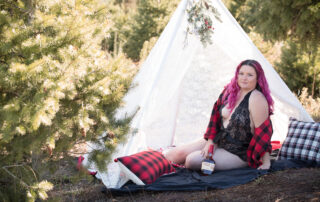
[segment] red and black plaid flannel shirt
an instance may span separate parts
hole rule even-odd
[[[273,132],[271,120],[269,116],[258,128],[255,128],[255,132],[251,140],[247,150],[247,162],[250,167],[256,168],[262,164],[261,160],[260,160],[263,155],[267,152],[271,153],[272,149],[271,142],[271,137]],[[226,101],[228,96],[225,96],[224,101],[223,98],[224,91],[220,95],[218,99],[215,103],[212,111],[210,120],[204,137],[206,140],[210,139],[214,139],[216,135],[220,130],[222,121],[221,120],[220,108],[222,107],[224,102]]]
[[[221,123],[221,120],[220,109],[222,106],[224,101],[228,100],[227,99],[227,95],[223,101],[223,95],[225,91],[225,88],[224,91],[220,94],[218,99],[215,103],[213,107],[213,108],[208,126],[205,135],[204,133],[204,137],[206,140],[211,139],[213,140],[216,134],[220,131],[222,121]]]

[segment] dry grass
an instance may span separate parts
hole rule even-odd
[[[299,99],[302,104],[306,110],[312,117],[316,122],[320,122],[320,98],[313,98],[308,94],[307,90],[308,90],[307,88],[303,88],[301,95],[300,94]]]

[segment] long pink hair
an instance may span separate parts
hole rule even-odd
[[[264,72],[261,66],[257,61],[253,60],[245,60],[240,63],[237,67],[235,74],[230,83],[225,86],[226,91],[225,92],[223,100],[224,100],[225,96],[229,95],[228,98],[228,108],[232,111],[234,108],[239,95],[240,89],[237,82],[240,69],[243,65],[248,65],[254,68],[256,72],[257,76],[257,84],[256,89],[263,93],[266,99],[268,104],[269,114],[272,114],[274,109],[273,108],[274,102],[270,94],[269,86],[265,77]]]

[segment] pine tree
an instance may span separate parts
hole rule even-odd
[[[116,55],[123,52],[122,49],[123,44],[127,41],[127,39],[128,33],[130,29],[130,21],[136,10],[135,7],[136,7],[135,2],[127,2],[116,0],[113,1],[115,2],[110,2],[108,7],[110,15],[110,21],[112,25],[108,31],[107,35],[103,42],[103,48]]]
[[[320,56],[319,51],[314,51],[319,53],[315,57],[311,50],[308,52],[302,51],[301,46],[297,42],[288,41],[282,49],[281,60],[280,62],[276,63],[277,70],[282,78],[285,80],[290,89],[299,94],[301,93],[303,88],[307,88],[312,97],[320,97]]]
[[[142,48],[145,41],[149,41],[151,38],[160,36],[161,33],[168,22],[171,16],[171,14],[175,9],[177,5],[177,0],[171,1],[173,0],[161,0],[163,1],[155,0],[139,0],[138,5],[137,12],[130,23],[130,29],[129,29],[126,43],[124,44],[123,51],[131,58],[137,61],[139,60],[140,52]]]
[[[245,4],[247,0],[222,0],[224,4],[225,4],[228,9],[232,14],[237,21],[242,27],[246,32],[250,32],[250,29],[245,25],[245,21],[246,19],[244,16],[243,12],[246,12],[246,9]]]
[[[299,1],[301,0],[275,1],[251,0],[242,1],[247,10],[240,14],[246,19],[244,25],[251,27],[255,31],[263,35],[265,39],[273,41],[276,40],[280,41],[289,38],[295,39],[302,44],[314,44],[319,45],[320,31],[320,5],[319,1],[315,0]]]
[[[129,88],[132,76],[136,70],[134,65],[121,54],[114,59],[100,47],[109,27],[106,1],[94,0],[53,1],[47,0],[8,0],[0,2],[0,140],[0,169],[1,189],[3,182],[7,188],[0,191],[0,197],[6,200],[17,200],[21,197],[27,197],[32,201],[38,197],[46,199],[46,191],[53,187],[38,174],[36,164],[45,164],[50,160],[55,160],[65,153],[78,141],[88,140],[99,141],[98,137],[105,131],[112,135],[107,136],[101,144],[105,145],[104,149],[94,152],[90,159],[97,162],[100,169],[105,168],[105,164],[118,143],[123,140],[129,128],[130,117],[119,120],[114,117],[116,109],[122,104],[121,99]],[[20,194],[19,187],[27,191]]]

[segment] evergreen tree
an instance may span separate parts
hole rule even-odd
[[[140,52],[143,46],[144,42],[149,40],[154,37],[158,37],[161,33],[168,22],[171,16],[171,14],[175,9],[177,5],[177,0],[171,1],[173,0],[161,0],[163,1],[155,0],[139,0],[138,3],[137,13],[134,15],[133,20],[129,22],[130,24],[130,29],[129,29],[126,43],[124,44],[123,51],[131,58],[135,60],[139,60]]]
[[[304,44],[319,45],[320,31],[320,3],[316,0],[309,0],[303,1],[297,0],[275,1],[251,0],[247,0],[242,2],[246,12],[241,12],[241,14],[245,20],[244,26],[248,26],[253,30],[263,35],[265,39],[273,41],[277,40],[278,41],[286,40],[288,38],[296,39],[298,43]]]
[[[112,25],[108,31],[106,38],[103,41],[103,48],[116,55],[123,52],[122,49],[123,44],[127,41],[127,38],[130,27],[130,22],[132,19],[132,17],[136,11],[134,2],[128,3],[130,2],[119,1],[115,0],[113,3],[111,2],[108,7],[110,15],[110,21]]]
[[[319,52],[315,57],[311,50],[308,52],[302,51],[301,47],[300,47],[299,43],[288,41],[282,49],[281,62],[276,63],[277,70],[282,78],[285,80],[290,89],[299,94],[301,93],[303,88],[308,88],[309,93],[313,97],[320,97],[320,56]]]
[[[158,39],[158,37],[153,37],[151,38],[147,41],[145,41],[142,48],[140,52],[139,59],[140,57],[140,62],[142,62],[146,59],[153,47],[156,43]]]
[[[247,0],[222,0],[223,2],[231,13],[232,13],[233,16],[246,32],[249,33],[250,31],[250,29],[246,26],[245,25],[245,21],[246,19],[244,15],[243,16],[243,12],[246,12],[246,8],[245,4]]]
[[[45,165],[48,160],[55,160],[65,153],[79,140],[97,140],[106,147],[93,153],[90,159],[96,162],[100,169],[105,168],[105,162],[110,156],[118,142],[123,139],[129,128],[130,117],[119,120],[114,117],[115,111],[121,104],[121,99],[128,89],[136,67],[121,54],[114,59],[101,49],[101,43],[109,28],[108,20],[107,5],[104,1],[96,0],[51,1],[47,0],[9,0],[0,2],[0,133],[0,198],[6,201],[12,201],[23,200],[18,197],[27,197],[32,201],[38,197],[46,199],[46,192],[53,187],[40,174],[37,169],[41,163]],[[101,141],[97,139],[105,130],[109,135]],[[19,189],[26,190],[22,193]]]

